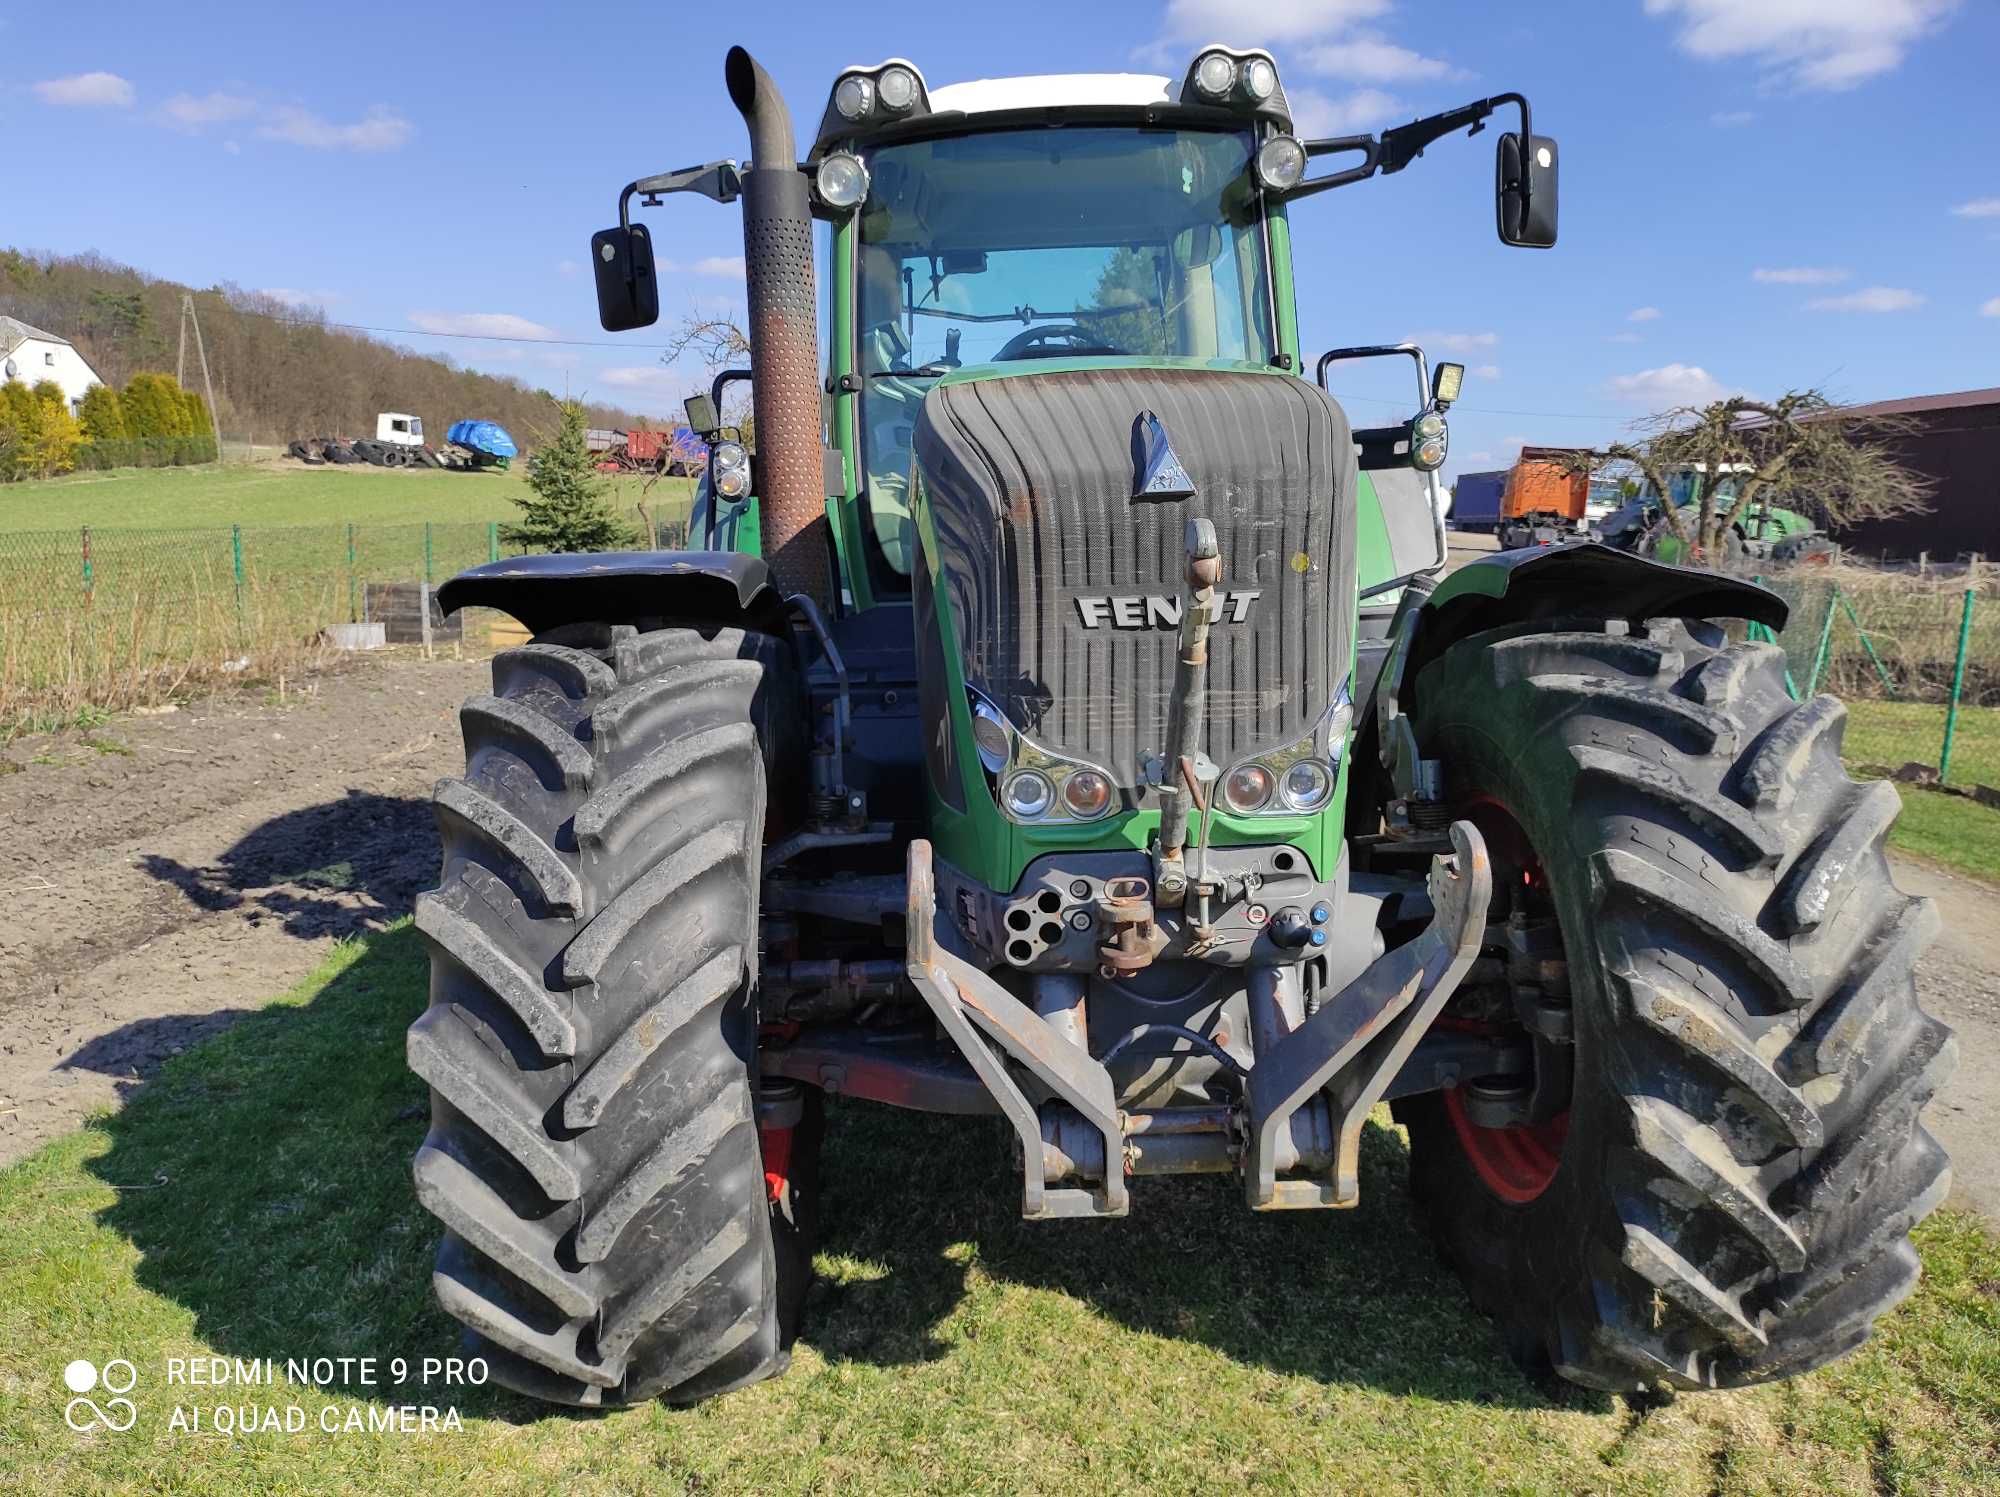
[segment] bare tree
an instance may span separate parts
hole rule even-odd
[[[1916,430],[1915,424],[1897,417],[1848,417],[1818,389],[1805,389],[1768,402],[1738,395],[1700,407],[1679,406],[1639,423],[1640,438],[1579,455],[1576,463],[1598,473],[1613,465],[1637,470],[1659,498],[1663,526],[1681,542],[1689,561],[1718,565],[1725,555],[1725,538],[1757,504],[1770,504],[1806,513],[1828,528],[1927,510],[1934,483],[1900,463],[1896,445]],[[1696,477],[1696,499],[1685,511],[1671,500],[1673,474],[1691,471]]]
[[[670,336],[662,360],[663,364],[673,365],[684,355],[691,353],[700,358],[712,375],[729,366],[747,363],[751,349],[749,337],[733,314],[712,315],[690,310]]]

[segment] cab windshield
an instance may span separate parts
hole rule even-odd
[[[912,433],[923,394],[938,376],[962,365],[1070,357],[1171,356],[1264,363],[1273,345],[1264,221],[1249,166],[1255,140],[1250,132],[1126,128],[1023,128],[884,146],[868,157],[871,186],[859,220],[857,327],[866,498],[880,563],[907,577],[914,549],[908,504]]]

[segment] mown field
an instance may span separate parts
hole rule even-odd
[[[519,463],[507,472],[461,473],[422,469],[388,470],[362,466],[308,466],[284,459],[249,464],[177,469],[126,469],[0,486],[0,532],[98,527],[164,528],[391,523],[461,523],[511,519],[526,484]],[[640,480],[620,477],[611,484],[613,503],[625,510],[642,497]],[[666,478],[653,491],[654,497],[684,503],[688,481]]]
[[[1903,813],[1889,835],[1892,847],[2000,884],[2000,811],[1965,797],[1901,783]],[[1894,769],[1911,760],[1936,765],[1942,740],[1946,709],[1939,704],[1850,700],[1844,750],[1851,765]],[[2000,708],[1960,707],[1951,763],[1951,783],[1958,786],[1985,785],[2000,788]]]
[[[699,1408],[573,1415],[494,1392],[390,1381],[391,1359],[451,1355],[455,1330],[428,1300],[433,1227],[413,1201],[406,1168],[427,1118],[424,1089],[404,1068],[402,1031],[426,1000],[422,950],[408,927],[342,950],[298,990],[181,1058],[125,1109],[0,1175],[0,1489],[26,1491],[875,1491],[1980,1492],[2000,1469],[2000,1247],[1968,1217],[1943,1213],[1920,1231],[1927,1279],[1863,1353],[1796,1382],[1651,1406],[1524,1381],[1409,1223],[1403,1139],[1385,1123],[1369,1130],[1359,1210],[1252,1217],[1227,1181],[1142,1182],[1126,1222],[1025,1224],[997,1122],[927,1119],[849,1103],[833,1108],[819,1284],[790,1375]],[[63,1422],[67,1362],[132,1360],[138,1423],[128,1434],[72,1433]],[[277,1358],[277,1388],[169,1387],[168,1357]],[[321,1433],[323,1406],[336,1426],[403,1403],[455,1410],[463,1428],[422,1433]],[[286,1358],[376,1356],[377,1385],[286,1387]],[[213,1434],[215,1406],[300,1406],[306,1433]],[[201,1434],[170,1430],[176,1405],[205,1411]]]

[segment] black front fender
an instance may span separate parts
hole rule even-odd
[[[488,607],[507,613],[536,634],[569,622],[627,622],[642,618],[708,619],[724,622],[760,622],[782,611],[783,599],[761,558],[730,552],[696,551],[535,554],[486,563],[458,574],[437,590],[440,608],[446,615],[464,607]]]
[[[1456,640],[1509,624],[1594,614],[1640,620],[1652,617],[1739,618],[1782,630],[1788,616],[1788,603],[1774,592],[1747,580],[1709,571],[1667,565],[1601,544],[1584,543],[1487,554],[1453,572],[1434,590],[1408,626],[1415,628],[1404,679]]]

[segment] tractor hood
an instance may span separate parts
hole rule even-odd
[[[913,439],[940,584],[949,603],[967,683],[988,695],[1023,732],[1048,749],[1098,764],[1125,788],[1139,784],[1143,759],[1162,752],[1177,651],[1177,623],[1185,592],[1185,522],[1211,519],[1220,544],[1222,594],[1209,642],[1209,710],[1203,750],[1223,768],[1249,753],[1290,745],[1312,733],[1351,668],[1356,460],[1349,425],[1337,405],[1313,384],[1271,372],[1102,364],[941,381],[926,394]]]

